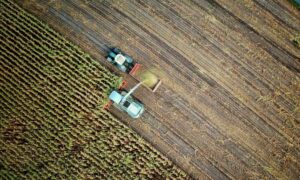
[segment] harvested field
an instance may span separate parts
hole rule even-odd
[[[137,0],[104,0],[100,1],[88,0],[73,0],[55,1],[33,0],[31,1],[17,1],[26,9],[42,19],[111,69],[118,71],[104,60],[107,45],[117,46],[147,68],[155,68],[159,69],[163,83],[155,95],[143,87],[134,94],[146,105],[147,110],[140,120],[132,121],[125,115],[113,109],[113,113],[186,171],[196,179],[299,179],[300,159],[300,81],[299,77],[300,65],[300,49],[293,41],[298,37],[300,29],[300,12],[289,1],[273,0],[183,0],[165,1],[153,0],[149,1]],[[124,75],[130,86],[137,82],[130,77]]]
[[[119,85],[121,78],[113,74],[95,60],[51,29],[10,1],[2,0],[0,4],[0,146],[0,179],[102,179],[106,178],[113,179],[154,178],[163,179],[167,178],[186,179],[186,174],[178,168],[170,161],[154,149],[134,132],[103,109],[109,91]]]

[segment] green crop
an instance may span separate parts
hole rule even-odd
[[[187,175],[166,158],[154,149],[134,132],[115,118],[107,111],[102,108],[107,101],[107,95],[121,84],[121,78],[113,74],[95,60],[50,28],[9,0],[0,0],[0,7],[0,106],[0,179],[114,179],[168,178],[185,179]]]

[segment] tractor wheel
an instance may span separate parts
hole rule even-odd
[[[110,51],[108,55],[108,56],[112,58],[112,59],[116,57],[114,56],[118,55],[116,54],[112,51]]]
[[[126,60],[130,65],[133,61],[133,60],[130,56],[125,55],[126,59]]]
[[[119,68],[122,72],[126,72],[127,68],[123,65],[122,65],[120,66],[119,67]]]
[[[117,54],[121,53],[120,49],[116,48],[113,48],[112,51]]]

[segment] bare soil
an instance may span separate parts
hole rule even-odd
[[[132,0],[96,1],[91,0],[47,1],[38,0],[17,2],[23,7],[53,27],[63,35],[89,53],[116,73],[120,73],[104,59],[108,46],[117,46],[147,68],[156,68],[160,70],[160,76],[164,83],[155,94],[143,87],[134,94],[145,103],[147,110],[140,120],[134,121],[113,108],[112,111],[117,117],[131,127],[172,160],[195,178],[204,179],[208,178],[219,179],[269,178],[298,179],[300,175],[300,138],[300,82],[299,78],[300,64],[300,48],[293,45],[292,39],[300,32],[300,12],[287,1],[270,0],[240,1],[229,0],[147,1]],[[132,78],[121,73],[129,82],[129,88],[137,82]]]

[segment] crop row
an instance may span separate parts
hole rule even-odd
[[[131,179],[132,177],[149,178],[167,177],[172,178],[183,178],[187,176],[171,162],[129,128],[117,120],[108,112],[102,108],[108,92],[120,83],[120,78],[111,73],[100,64],[50,28],[26,12],[9,0],[0,1],[1,12],[0,17],[0,115],[1,120],[0,127],[0,150],[2,154],[0,158],[1,167],[0,179],[17,178],[33,178],[37,179],[54,178],[106,178]]]

